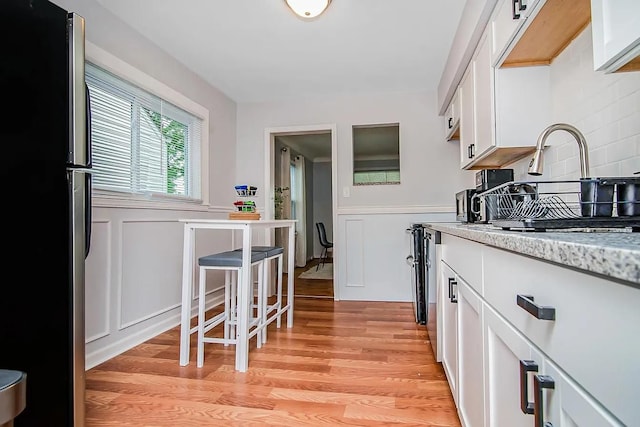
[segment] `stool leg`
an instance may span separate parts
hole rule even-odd
[[[197,366],[198,368],[203,366],[204,356],[204,336],[205,314],[205,298],[206,276],[206,271],[204,268],[200,268],[199,287],[198,316],[197,339]]]
[[[237,291],[239,276],[238,278],[238,273],[235,269],[232,273],[231,285],[230,283],[231,290],[230,307],[230,319],[233,321],[230,325],[230,335],[233,339],[237,339],[236,327],[235,322],[237,322],[237,312],[236,314],[237,306]]]
[[[231,298],[231,271],[226,269],[225,274],[224,304],[225,315],[224,326],[224,341],[225,339],[224,347],[229,345],[231,322],[231,307],[232,303]]]
[[[265,260],[263,266],[263,280],[264,280],[261,293],[262,297],[262,304],[260,304],[261,318],[261,323],[265,324],[262,330],[262,343],[266,343],[267,339],[267,331],[268,325],[266,325],[267,318],[268,300],[268,292],[271,280],[270,281],[271,277],[267,273],[268,267],[269,269],[270,260]]]
[[[257,333],[257,348],[261,348],[262,343],[266,341],[266,337],[262,334],[266,334],[266,329],[261,326],[264,320],[262,314],[265,309],[264,308],[265,301],[264,300],[265,283],[264,282],[264,261],[259,265],[258,272],[258,279],[257,306],[256,310],[257,324],[256,328],[260,328]]]
[[[278,261],[277,284],[277,288],[276,299],[277,297],[276,308],[277,312],[281,310],[282,306],[282,287],[283,265],[283,256],[281,253],[278,257]],[[276,322],[277,328],[281,328],[281,313],[277,317]],[[287,297],[289,298],[293,298],[293,295]]]

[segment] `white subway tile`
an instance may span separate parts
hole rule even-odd
[[[577,150],[577,144],[574,143],[573,145],[568,142],[561,144],[555,147],[557,155],[557,160],[560,161],[566,160],[577,155],[578,151]]]
[[[628,138],[640,134],[640,114],[634,114],[624,118],[619,122],[620,136],[622,138]]]
[[[589,149],[589,160],[590,166],[595,166],[593,167],[605,165],[607,162],[607,147],[600,147],[595,149]]]
[[[635,155],[637,149],[636,145],[636,141],[632,138],[628,138],[623,140],[610,144],[605,147],[606,151],[606,159],[607,163],[612,163],[621,161]]]
[[[620,162],[615,162],[617,163],[613,163],[597,167],[591,169],[591,177],[617,177],[621,176],[620,167]]]
[[[625,177],[630,176],[634,176],[634,173],[640,171],[640,154],[635,156],[631,157],[620,162],[620,175]],[[636,176],[640,177],[640,175]]]

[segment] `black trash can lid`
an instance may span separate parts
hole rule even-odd
[[[0,369],[0,391],[13,385],[21,381],[24,377],[24,373],[20,371]]]

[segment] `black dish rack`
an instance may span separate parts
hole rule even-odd
[[[631,231],[640,231],[640,177],[616,178],[587,178],[576,181],[517,181],[506,183],[475,195],[490,212],[494,219],[490,222],[493,226],[507,230],[542,231],[553,229],[585,228],[590,229],[614,228],[618,229],[627,228]]]

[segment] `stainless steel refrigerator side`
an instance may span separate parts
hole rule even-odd
[[[85,261],[87,251],[87,232],[89,224],[85,223],[88,217],[87,210],[91,210],[90,197],[90,182],[91,153],[89,141],[87,114],[87,96],[85,80],[85,23],[83,18],[76,14],[70,13],[68,19],[69,49],[69,130],[68,174],[70,194],[70,216],[72,236],[71,242],[72,282],[72,332],[73,358],[72,362],[73,382],[73,409],[74,427],[83,427],[85,423]]]
[[[85,220],[87,175],[87,171],[70,169],[68,173],[71,207],[70,212],[72,238],[71,243],[71,257],[72,269],[71,273],[72,283],[72,297],[73,323],[72,328],[73,358],[72,362],[73,382],[73,407],[74,427],[81,427],[85,425],[85,300]]]

